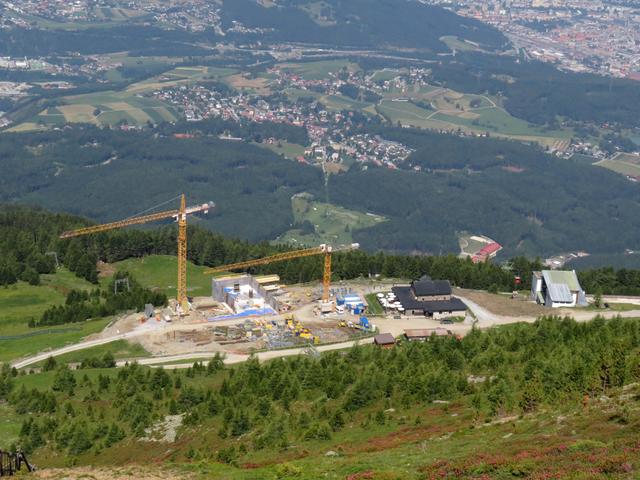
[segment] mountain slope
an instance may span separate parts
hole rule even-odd
[[[373,47],[396,46],[443,52],[450,51],[438,38],[445,35],[454,35],[471,40],[493,50],[503,49],[507,42],[504,36],[496,30],[477,21],[463,18],[439,7],[426,5],[414,1],[400,0],[328,0],[320,2],[305,0],[284,0],[269,3],[268,7],[263,6],[266,2],[259,3],[252,0],[225,0],[223,8],[223,22],[228,29],[237,21],[250,28],[268,29],[263,38],[275,41],[287,41],[345,46]]]
[[[637,233],[640,229],[640,192],[634,184],[611,172],[547,155],[531,146],[495,139],[464,139],[404,129],[386,129],[385,138],[401,141],[417,149],[408,160],[423,171],[355,168],[329,178],[329,202],[345,208],[382,215],[390,220],[374,227],[353,232],[354,239],[370,250],[382,248],[394,251],[457,252],[457,232],[466,231],[490,235],[506,247],[505,255],[521,254],[542,255],[581,249],[596,253],[621,253],[626,248],[639,249]],[[5,173],[0,180],[0,201],[30,203],[106,221],[127,217],[185,192],[191,204],[214,200],[218,207],[198,222],[226,235],[252,240],[271,240],[291,229],[294,221],[290,196],[306,191],[323,200],[326,194],[321,169],[282,159],[270,151],[242,142],[231,142],[205,136],[188,139],[154,136],[153,132],[126,133],[89,127],[76,127],[57,132],[4,135],[0,148],[0,163]]]

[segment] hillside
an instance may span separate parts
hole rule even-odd
[[[507,41],[502,34],[479,22],[460,17],[439,7],[403,0],[384,0],[373,3],[363,0],[330,0],[319,2],[304,0],[285,0],[270,2],[260,2],[253,0],[224,1],[222,18],[223,26],[230,27],[234,21],[251,28],[267,29],[263,37],[268,40],[311,43],[337,46],[376,47],[411,47],[434,53],[448,51],[448,47],[439,39],[443,36],[451,35],[470,40],[492,50],[500,50],[506,46]]]
[[[256,479],[261,478],[477,478],[484,475],[493,478],[631,478],[638,469],[638,361],[638,322],[629,320],[597,321],[581,325],[567,319],[548,318],[531,325],[516,325],[474,332],[463,339],[434,339],[422,344],[405,344],[390,350],[367,346],[316,357],[305,356],[259,364],[255,360],[229,369],[217,357],[207,366],[198,364],[186,370],[170,372],[133,365],[122,369],[85,369],[73,372],[62,366],[50,366],[51,371],[12,378],[6,369],[0,377],[9,402],[2,407],[8,420],[0,426],[4,439],[20,442],[36,464],[48,468],[64,465],[71,458],[75,465],[94,465],[106,470],[120,465],[170,462],[178,472],[198,478]]]
[[[639,192],[636,186],[615,174],[593,166],[552,157],[531,146],[494,139],[464,139],[413,130],[371,127],[391,140],[402,141],[415,149],[401,170],[355,167],[330,177],[328,185],[329,203],[357,213],[383,215],[387,222],[351,224],[348,234],[371,252],[381,248],[401,252],[445,253],[458,251],[457,232],[470,231],[487,234],[505,246],[505,255],[548,255],[563,251],[585,250],[594,253],[622,253],[626,248],[639,249],[637,232],[640,227]],[[0,201],[27,203],[87,216],[96,221],[110,221],[129,216],[186,192],[189,203],[216,202],[215,210],[193,221],[225,235],[253,241],[274,240],[297,225],[292,207],[291,196],[304,192],[312,193],[318,200],[327,198],[322,174],[318,168],[283,159],[272,152],[244,142],[232,142],[205,135],[176,140],[171,133],[187,127],[178,124],[158,139],[153,131],[119,132],[84,126],[57,132],[4,134],[0,148],[5,174],[0,181]],[[265,123],[258,127],[268,135],[294,135]],[[206,132],[207,122],[188,126]]]
[[[460,478],[563,477],[570,471],[578,478],[626,478],[638,472],[639,452],[636,432],[640,421],[640,323],[634,318],[577,322],[569,318],[541,317],[534,323],[520,323],[483,329],[473,328],[463,337],[432,337],[422,344],[403,341],[390,349],[358,344],[341,351],[301,350],[298,356],[260,361],[246,354],[244,363],[225,364],[224,357],[211,352],[207,362],[162,369],[133,364],[116,367],[116,360],[149,357],[149,350],[121,339],[47,359],[46,355],[20,372],[0,365],[0,432],[6,449],[22,448],[43,471],[37,478],[123,477],[123,470],[173,478],[261,479],[266,478]],[[0,363],[79,341],[111,324],[113,312],[101,316],[99,307],[116,306],[117,312],[139,310],[150,300],[161,307],[173,291],[176,257],[158,254],[175,252],[175,227],[119,230],[69,241],[56,238],[62,230],[89,223],[81,218],[22,207],[4,206],[0,210]],[[350,279],[378,273],[387,278],[410,278],[425,272],[462,286],[512,291],[514,274],[522,275],[524,289],[538,263],[514,258],[511,272],[493,264],[476,264],[453,257],[416,257],[354,252],[334,258],[334,279]],[[225,239],[202,228],[190,228],[189,258],[198,264],[215,265],[233,260],[259,257],[277,250],[266,243],[256,245]],[[605,269],[581,273],[581,282],[590,291],[636,295],[640,288],[639,271]],[[262,271],[278,273],[286,283],[319,279],[321,262],[310,258],[268,266]],[[208,296],[208,280],[200,266],[189,265],[191,294]],[[130,274],[131,291],[114,294],[113,275]],[[60,266],[47,259],[51,250],[57,253]],[[106,261],[98,278],[95,259]]]

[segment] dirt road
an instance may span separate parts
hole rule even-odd
[[[166,369],[177,369],[190,367],[192,363],[170,363],[173,362],[182,362],[188,360],[202,360],[206,364],[213,357],[214,353],[204,352],[141,359],[136,362],[142,365],[161,365]],[[265,361],[273,359],[299,355],[305,352],[309,347],[304,347],[258,352],[255,356],[260,361]],[[353,347],[356,343],[363,344],[373,343],[373,338],[366,338],[355,341],[350,341],[327,345],[322,345],[314,347],[317,352],[323,352],[346,349]],[[243,354],[227,353],[223,363],[228,365],[240,363],[247,361],[251,355]],[[118,361],[116,366],[124,366],[126,361]]]
[[[220,322],[206,322],[194,324],[148,324],[125,333],[104,332],[100,338],[88,340],[54,350],[44,352],[12,363],[14,368],[23,368],[45,360],[49,357],[53,357],[121,340],[134,340],[138,337],[158,333],[164,334],[176,331],[189,331],[210,328],[214,325],[229,325],[237,323],[237,319]],[[478,328],[489,328],[493,326],[522,322],[533,323],[537,317],[532,315],[514,316],[496,314],[466,297],[459,295],[476,317]],[[405,329],[416,328],[435,328],[441,326],[439,321],[426,318],[407,318],[397,319],[377,317],[372,319],[372,323],[376,324],[381,332],[388,332],[396,336],[401,335]],[[208,359],[215,355],[214,351],[203,351],[160,357],[154,357],[138,360],[138,363],[148,365],[167,364],[164,368],[185,368],[189,364],[171,363],[192,360]],[[565,309],[551,310],[547,313],[561,316],[568,315],[581,322],[591,320],[598,314],[606,318],[618,316],[626,318],[640,317],[640,309],[625,311],[606,311],[600,312],[585,310],[575,310]],[[261,361],[300,354],[305,351],[306,347],[261,352],[256,355]],[[347,341],[340,343],[319,346],[315,349],[320,352],[350,348],[356,341]],[[472,324],[465,322],[445,326],[455,334],[465,335],[472,328]],[[246,361],[250,355],[225,352],[226,356],[225,363],[231,364]],[[311,306],[296,312],[303,322],[308,321],[313,314]],[[362,343],[372,343],[372,338],[358,341]],[[629,298],[624,298],[625,303],[632,303]],[[640,306],[640,299],[636,300]],[[119,362],[120,366],[125,362]]]

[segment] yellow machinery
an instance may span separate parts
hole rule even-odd
[[[253,266],[264,265],[276,262],[317,255],[324,255],[323,284],[322,302],[329,302],[329,292],[331,280],[331,257],[332,253],[354,250],[360,248],[358,243],[352,244],[339,246],[335,248],[325,244],[316,247],[300,250],[281,253],[261,258],[207,269],[204,273],[209,274],[224,272],[232,270],[242,270]]]
[[[206,213],[216,205],[212,202],[190,207],[186,207],[185,195],[182,193],[180,207],[178,210],[172,210],[134,217],[110,223],[82,228],[62,233],[59,238],[71,238],[121,228],[131,225],[144,224],[150,222],[173,217],[177,220],[178,226],[178,263],[177,286],[177,301],[179,306],[184,314],[188,313],[187,286],[187,276],[186,272],[187,262],[187,215],[201,212]]]

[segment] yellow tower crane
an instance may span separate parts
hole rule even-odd
[[[150,222],[173,217],[177,220],[178,226],[178,263],[177,286],[177,302],[182,314],[188,313],[187,284],[187,215],[203,212],[205,214],[216,205],[212,202],[194,206],[186,207],[185,195],[182,194],[179,209],[138,216],[106,224],[92,226],[64,232],[60,236],[61,239],[76,237],[125,227],[131,225],[144,224]]]
[[[210,274],[235,270],[242,270],[254,266],[263,265],[299,258],[318,255],[324,255],[323,284],[322,302],[329,302],[329,292],[331,280],[331,257],[332,253],[354,250],[359,248],[358,242],[353,244],[334,247],[324,244],[317,247],[281,253],[257,259],[225,265],[205,270],[204,274]]]

